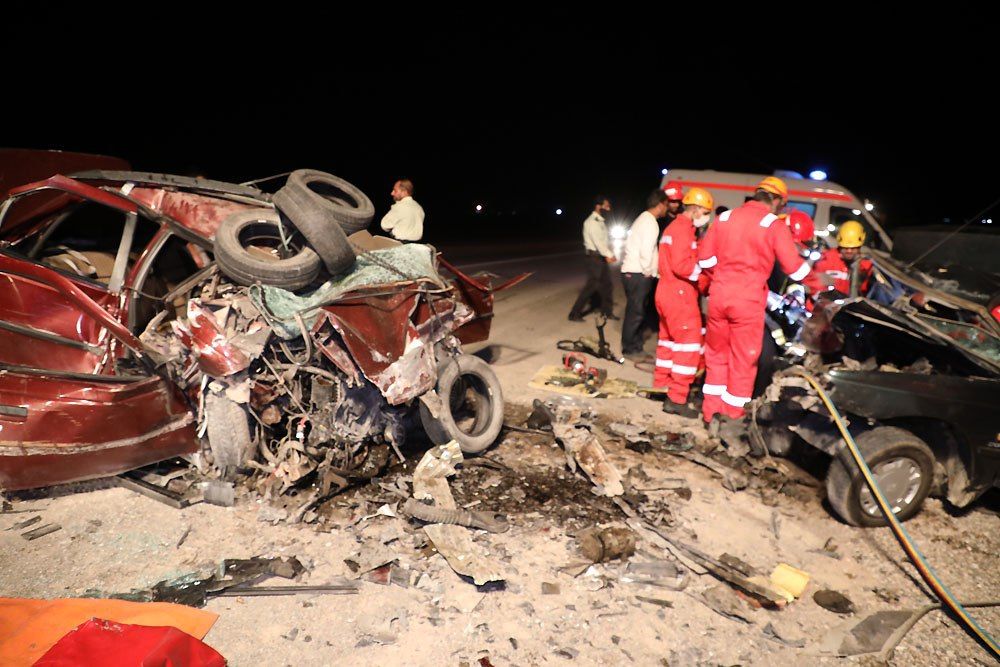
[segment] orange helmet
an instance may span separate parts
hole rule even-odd
[[[811,217],[803,211],[796,209],[791,209],[784,218],[790,229],[794,242],[805,245],[812,241],[815,234],[815,228],[814,223]]]
[[[664,186],[663,190],[667,194],[668,200],[675,201],[683,199],[683,192],[682,183],[675,181],[670,181]]]
[[[685,205],[697,205],[709,210],[711,212],[714,206],[713,196],[705,189],[698,187],[691,187],[684,196],[682,202]]]
[[[783,180],[774,176],[767,176],[756,187],[757,189],[766,191],[774,195],[776,195],[786,200],[788,199],[788,190],[787,186]]]

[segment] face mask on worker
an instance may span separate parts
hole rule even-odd
[[[693,223],[696,228],[700,228],[703,227],[709,223],[711,219],[711,214],[705,213],[703,216],[694,218]]]

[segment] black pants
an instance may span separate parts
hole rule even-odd
[[[652,289],[654,279],[638,273],[622,273],[623,284],[626,296],[626,308],[622,324],[622,354],[634,354],[643,352],[643,341],[642,332],[646,315],[646,304]]]
[[[587,279],[579,295],[570,312],[570,318],[581,317],[595,295],[598,297],[600,311],[607,315],[611,315],[613,306],[612,287],[609,266],[605,258],[598,253],[588,251],[585,260]]]

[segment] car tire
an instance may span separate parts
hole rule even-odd
[[[933,485],[935,459],[931,450],[925,442],[913,434],[900,428],[883,426],[861,433],[855,440],[866,462],[873,472],[890,504],[895,507],[894,513],[901,522],[917,514]],[[848,449],[845,445],[832,460],[826,479],[827,499],[835,513],[850,525],[867,527],[886,526],[887,522],[878,507]]]
[[[791,451],[797,435],[785,425],[770,426],[766,426],[762,428],[763,438],[767,448],[768,453],[775,456],[786,457]]]
[[[252,440],[247,409],[243,405],[232,400],[223,393],[208,391],[205,396],[205,415],[209,448],[212,453],[215,467],[227,478],[236,468],[244,466],[255,447]]]
[[[321,267],[320,259],[314,250],[303,245],[292,248],[298,251],[289,258],[273,260],[253,253],[245,247],[255,241],[266,240],[268,244],[281,242],[282,232],[279,226],[283,224],[277,211],[266,209],[253,209],[231,215],[222,221],[216,234],[214,252],[217,265],[222,273],[235,282],[242,285],[251,285],[257,282],[290,290],[299,289],[311,283],[316,279]]]
[[[438,417],[434,416],[422,401],[419,406],[421,421],[428,436],[436,445],[445,444],[453,440],[457,441],[462,451],[468,454],[477,454],[486,450],[495,442],[503,425],[504,413],[504,402],[500,383],[490,366],[477,357],[470,355],[461,355],[446,360],[440,367],[436,389],[441,401]]]
[[[331,275],[338,275],[350,270],[354,264],[356,257],[341,223],[330,215],[326,205],[330,202],[319,202],[324,198],[305,188],[298,188],[286,186],[273,195],[273,201],[279,210],[303,235],[316,252]]]

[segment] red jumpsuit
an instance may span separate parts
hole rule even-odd
[[[776,260],[792,280],[800,281],[809,273],[810,267],[799,255],[788,226],[780,223],[765,204],[752,200],[742,206],[722,213],[703,238],[699,250],[699,264],[703,270],[711,270],[705,359],[706,375],[704,387],[703,418],[708,422],[716,412],[738,419],[744,415],[743,405],[750,400],[762,343],[768,278]]]
[[[670,400],[676,403],[685,403],[701,360],[703,339],[702,319],[698,301],[697,281],[701,272],[698,264],[694,225],[692,219],[685,214],[679,214],[665,229],[660,241],[658,255],[659,279],[655,294],[655,302],[659,317],[659,334],[653,383],[655,387],[667,388]]]
[[[813,296],[830,289],[838,291],[846,295],[850,295],[850,267],[842,258],[838,248],[830,248],[825,250],[814,266],[812,272],[803,282]],[[860,263],[859,272],[860,272],[861,292],[865,293],[868,280],[871,274],[872,264],[869,259],[857,259]]]

